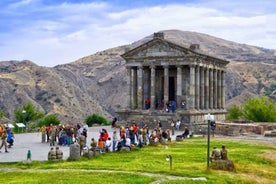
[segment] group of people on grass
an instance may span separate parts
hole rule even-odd
[[[91,139],[90,150],[93,151],[98,151],[101,153],[121,150],[122,148],[126,148],[129,150],[136,146],[140,147],[140,148],[146,145],[151,144],[163,143],[164,145],[167,141],[171,141],[171,129],[163,129],[162,124],[160,120],[156,120],[156,127],[150,131],[148,126],[142,122],[140,127],[133,121],[130,123],[128,123],[124,126],[117,127],[116,123],[117,119],[115,117],[111,124],[113,129],[112,134],[110,136],[106,129],[100,130],[98,139],[94,137]],[[182,138],[187,138],[189,134],[189,129],[185,126],[185,131],[180,135],[184,137]],[[177,129],[178,131],[180,127],[180,123],[176,124],[170,125],[178,128]],[[89,146],[83,145],[79,140],[80,148],[82,149]],[[174,127],[173,129],[173,136],[174,134]],[[175,122],[172,119],[171,122]]]
[[[93,137],[91,140],[90,149],[87,143],[87,134],[88,126],[79,124],[75,125],[60,125],[56,126],[52,125],[46,126],[42,126],[39,131],[42,132],[42,142],[44,143],[48,142],[52,146],[69,146],[74,143],[78,143],[80,146],[81,154],[83,153],[82,150],[87,149],[94,151],[98,151],[101,153],[121,150],[122,148],[126,148],[130,150],[135,146],[142,147],[149,144],[165,143],[171,140],[171,129],[162,129],[162,123],[157,119],[156,129],[155,127],[151,132],[145,123],[141,123],[140,128],[134,121],[123,126],[117,127],[117,118],[114,118],[111,125],[112,129],[112,135],[109,135],[108,131],[104,128],[99,131],[99,137]],[[175,126],[178,131],[180,126],[180,120]],[[186,135],[185,131],[182,135]],[[174,127],[173,129],[173,136],[174,134]]]

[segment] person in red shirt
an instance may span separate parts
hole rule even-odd
[[[150,99],[148,97],[145,101],[146,110],[147,109],[151,108],[150,107]]]

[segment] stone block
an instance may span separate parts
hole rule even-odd
[[[211,162],[211,168],[214,169],[222,170],[231,171],[236,171],[234,164],[235,163],[231,160],[213,160],[215,161]]]
[[[131,149],[128,147],[122,147],[120,151],[124,151],[129,152]]]
[[[80,148],[79,144],[71,144],[70,146],[70,150],[69,159],[72,160],[78,160],[80,157]]]

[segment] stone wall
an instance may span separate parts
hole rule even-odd
[[[229,123],[216,123],[216,133],[218,134],[227,135],[231,135],[235,136],[239,135],[256,134],[260,134],[260,135],[264,134],[265,131],[272,130],[276,130],[276,123],[231,123],[227,122]]]

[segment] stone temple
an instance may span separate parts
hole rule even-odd
[[[175,120],[179,119],[186,124],[196,123],[204,121],[204,115],[209,113],[214,115],[215,119],[220,121],[225,120],[226,109],[225,108],[225,79],[226,65],[230,62],[201,53],[199,49],[200,45],[196,44],[192,44],[189,49],[169,41],[164,38],[164,32],[154,33],[153,39],[133,49],[126,52],[122,56],[126,61],[126,65],[128,77],[128,96],[129,102],[127,107],[118,111],[119,119],[123,121],[140,120],[144,120],[149,121],[158,120],[166,122],[172,119]]]

